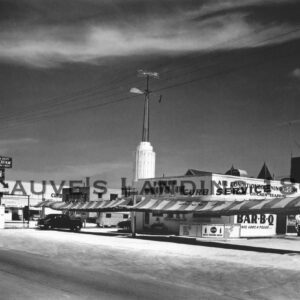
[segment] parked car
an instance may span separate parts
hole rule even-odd
[[[64,228],[68,228],[71,230],[75,231],[79,231],[82,227],[82,222],[80,218],[70,218],[70,216],[63,214],[52,214],[48,215],[44,218],[38,220],[38,224],[39,228],[44,229]]]

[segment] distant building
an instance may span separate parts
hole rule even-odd
[[[43,181],[45,182],[25,181],[17,180],[15,181],[10,180],[5,181],[6,187],[2,185],[0,186],[1,204],[5,206],[5,219],[7,222],[12,221],[22,221],[28,219],[28,204],[30,207],[30,217],[35,218],[52,213],[61,213],[61,211],[55,210],[48,207],[44,207],[36,208],[35,206],[39,203],[45,200],[74,202],[81,201],[113,200],[122,195],[121,194],[121,189],[116,189],[108,188],[102,181],[102,186],[99,184],[94,186],[93,182],[91,187],[82,186],[68,187],[69,182],[62,182],[65,184],[55,184],[55,182]],[[97,218],[98,215],[94,213],[94,218]]]

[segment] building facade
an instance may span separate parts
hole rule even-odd
[[[182,176],[163,177],[146,179],[139,179],[135,186],[139,197],[149,197],[154,199],[166,199],[166,202],[173,199],[175,203],[179,199],[183,201],[186,199],[190,201],[216,201],[232,203],[234,201],[240,201],[241,205],[250,200],[261,201],[289,199],[300,196],[300,192],[299,183],[292,183],[288,181],[281,181],[268,179],[246,177],[244,172],[240,172],[221,174],[192,170],[188,170],[186,174]],[[287,221],[286,216],[282,217],[275,214],[267,214],[263,213],[230,215],[224,214],[213,215],[194,212],[176,212],[176,204],[174,208],[166,206],[168,211],[164,210],[146,211],[141,213],[137,213],[136,220],[136,224],[137,232],[153,231],[154,230],[176,234],[201,237],[205,238],[246,237],[251,237],[272,236],[279,232],[286,232]],[[162,202],[159,206],[163,207]]]

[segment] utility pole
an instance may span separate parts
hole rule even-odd
[[[132,219],[131,221],[132,237],[133,238],[137,237],[136,236],[136,213],[134,210],[131,214]],[[134,192],[133,199],[133,206],[137,205],[136,204],[136,196]]]
[[[143,123],[142,138],[142,142],[149,142],[149,105],[150,95],[152,92],[149,88],[149,84],[150,78],[160,79],[159,78],[159,74],[156,72],[151,72],[140,70],[138,70],[138,77],[145,77],[146,79],[146,89],[143,91],[135,87],[130,89],[130,92],[136,94],[145,94],[144,113]]]
[[[30,226],[30,195],[27,195],[28,199],[28,229]]]

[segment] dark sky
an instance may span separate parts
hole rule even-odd
[[[137,69],[160,72],[160,80],[152,79],[150,88],[154,91],[151,99],[150,140],[157,154],[156,175],[181,175],[189,168],[223,173],[233,166],[247,170],[250,176],[256,176],[265,161],[276,177],[289,174],[291,150],[295,156],[300,155],[300,106],[299,102],[300,86],[300,2],[284,0],[215,1],[169,0],[64,0],[6,0],[0,0],[0,99],[1,103],[0,122],[0,154],[13,157],[14,167],[6,172],[9,179],[75,179],[92,176],[107,180],[112,187],[118,187],[122,176],[133,178],[133,153],[141,138],[142,127],[143,97],[129,94],[130,87],[146,88],[144,80],[137,77]],[[160,93],[163,97],[162,103],[157,103]]]

